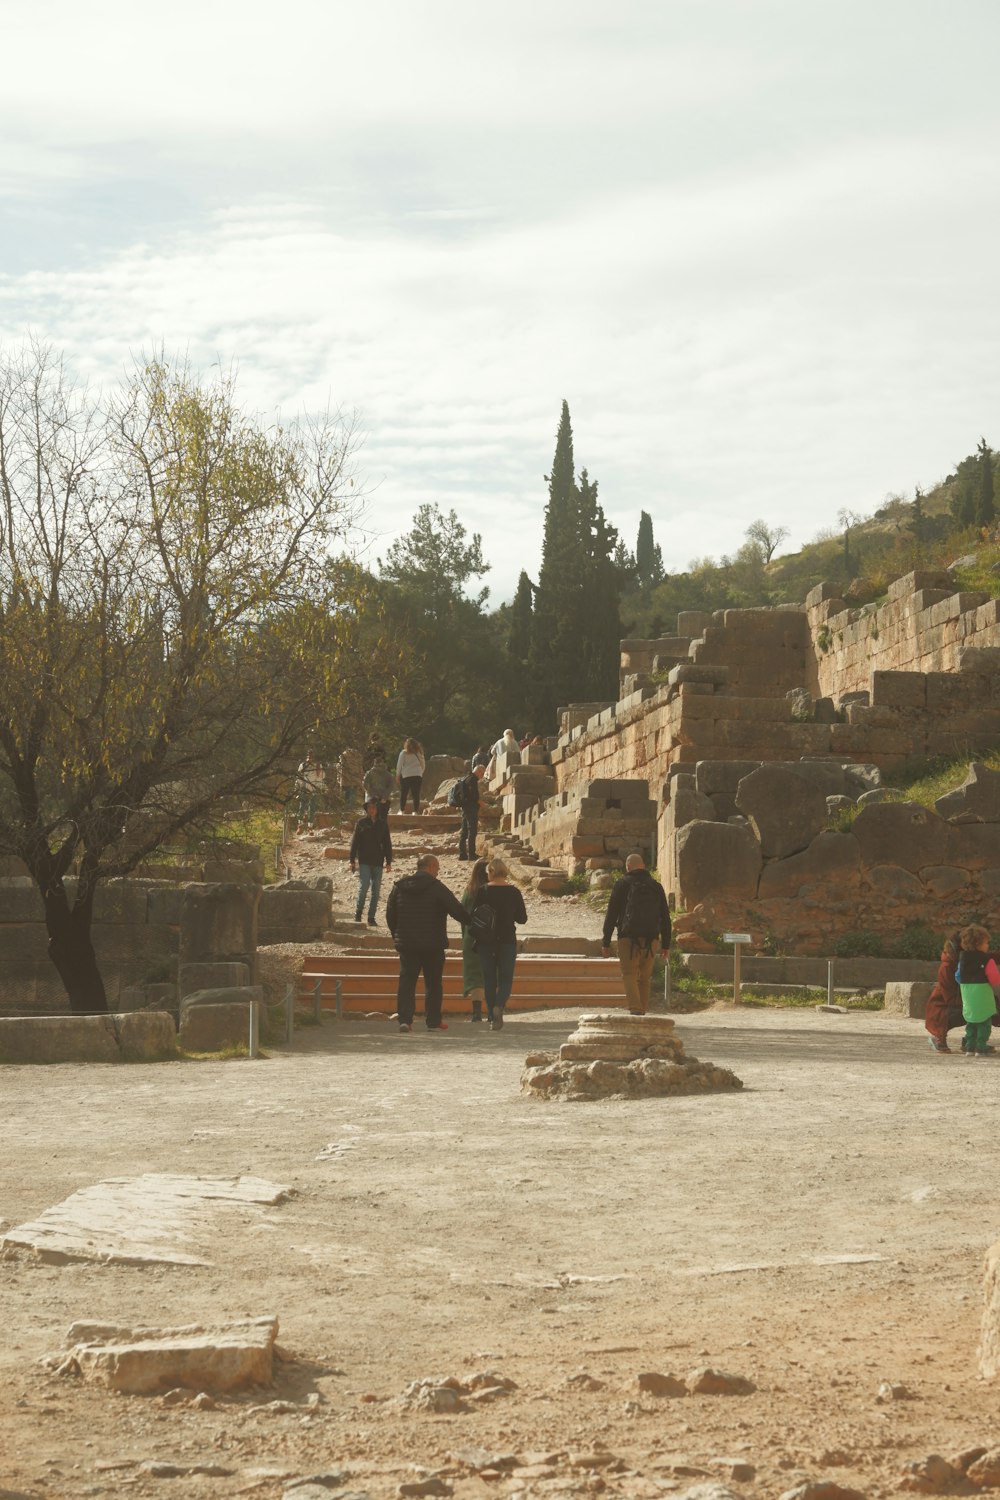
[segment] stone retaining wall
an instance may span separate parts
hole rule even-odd
[[[166,1011],[82,1016],[0,1018],[0,1064],[42,1064],[66,1062],[130,1062],[162,1060],[176,1056],[176,1034],[173,1018]]]

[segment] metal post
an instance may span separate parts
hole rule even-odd
[[[669,1006],[671,1000],[672,980],[670,966],[669,951],[665,953],[664,972],[664,991],[663,996],[665,1006]]]
[[[734,1004],[739,1005],[741,1002],[741,975],[740,970],[741,948],[741,943],[737,941],[734,945],[734,965],[733,996]]]
[[[249,1056],[252,1060],[259,1056],[259,1003],[255,1000],[250,1002],[249,1033]]]
[[[342,1020],[343,1013],[342,1006],[343,995],[342,988],[342,980],[338,978],[335,984],[335,1012],[337,1021]]]
[[[290,1045],[293,1039],[294,1013],[294,1004],[295,990],[293,985],[289,984],[286,989],[285,1000],[285,1042]]]
[[[832,958],[828,960],[827,997],[827,1005],[831,1007],[834,1003],[834,962]]]
[[[321,977],[315,981],[313,998],[314,1004],[314,1017],[318,1025],[321,1018],[322,999],[323,981]]]

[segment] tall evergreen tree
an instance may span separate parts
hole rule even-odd
[[[661,550],[655,542],[651,515],[641,510],[636,544],[635,559],[637,576],[640,587],[650,587],[662,581],[664,574]]]
[[[619,609],[620,575],[615,561],[617,533],[608,523],[597,499],[597,485],[583,471],[579,486],[576,482],[569,408],[564,400],[549,485],[542,558],[532,624],[531,674],[534,690],[534,721],[536,729],[547,730],[553,723],[556,708],[571,702],[616,696],[620,627]]]
[[[519,577],[517,589],[510,610],[510,622],[508,642],[508,653],[513,663],[522,668],[527,666],[530,657],[533,619],[533,588],[527,573],[522,570]]]
[[[977,524],[983,527],[992,526],[996,516],[994,500],[994,484],[992,452],[983,437],[977,447],[979,458],[979,483],[975,517]]]

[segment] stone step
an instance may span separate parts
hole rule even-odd
[[[598,958],[521,956],[517,963],[511,1006],[512,1010],[588,1006],[601,1009],[625,1005],[618,966]],[[304,1006],[314,1003],[316,984],[321,985],[321,1004],[327,1009],[335,1007],[337,981],[341,983],[341,1006],[347,1013],[380,1011],[390,1015],[395,1009],[398,962],[395,954],[351,955],[314,955],[306,961],[299,983],[299,999]],[[442,983],[446,1009],[454,1013],[468,1013],[471,1004],[462,994],[462,969],[457,954],[447,959]]]

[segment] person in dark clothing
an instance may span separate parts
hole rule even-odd
[[[422,971],[424,980],[424,1009],[427,1029],[433,1031],[449,1029],[441,1017],[443,990],[443,973],[447,942],[447,919],[449,915],[464,928],[472,919],[451,891],[438,878],[439,860],[429,853],[418,860],[416,874],[395,881],[386,908],[386,920],[399,956],[400,970],[397,992],[397,1009],[400,1032],[411,1032],[415,1008],[416,981]]]
[[[479,803],[479,784],[486,772],[484,765],[475,766],[461,781],[462,795],[461,807],[462,815],[459,843],[459,860],[476,860],[476,841],[478,829]]]
[[[480,765],[487,767],[491,758],[491,752],[488,746],[484,745],[480,745],[473,756],[471,764],[473,769]]]
[[[602,940],[602,956],[609,958],[612,933],[618,931],[618,954],[628,1008],[632,1014],[645,1014],[649,1006],[651,980],[656,954],[669,948],[671,933],[669,908],[663,888],[647,871],[641,854],[630,854],[626,861],[626,872],[613,887],[605,917]]]
[[[502,1029],[506,1004],[512,989],[517,949],[515,924],[524,924],[528,919],[521,891],[508,883],[508,867],[501,859],[493,859],[487,865],[488,883],[475,904],[485,903],[492,907],[495,915],[492,938],[477,945],[483,977],[488,1017],[492,1031]]]
[[[377,797],[371,796],[365,802],[365,815],[356,823],[349,851],[350,868],[352,873],[359,869],[359,886],[354,921],[361,922],[366,896],[370,890],[368,925],[376,925],[376,913],[381,886],[383,867],[388,871],[392,865],[392,847],[387,821],[379,816],[379,805]]]

